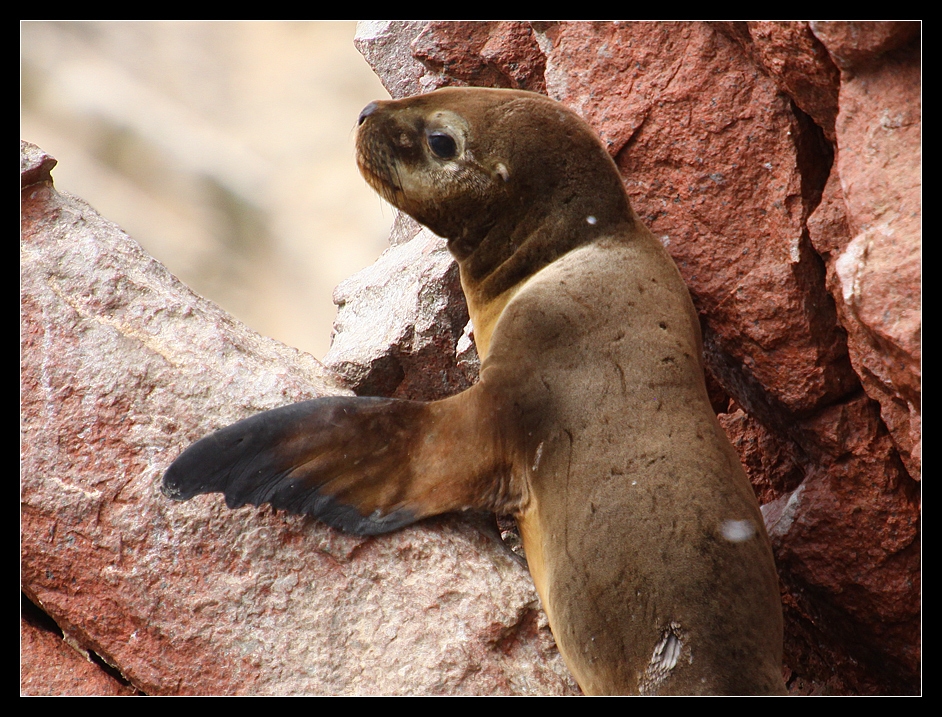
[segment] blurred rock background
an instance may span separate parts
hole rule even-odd
[[[353,45],[356,21],[30,21],[21,23],[21,136],[57,158],[56,187],[81,197],[128,232],[185,283],[260,333],[321,357],[327,352],[335,310],[330,297],[336,284],[374,261],[384,248],[395,213],[366,186],[356,170],[353,145],[355,121],[363,105],[389,95]]]

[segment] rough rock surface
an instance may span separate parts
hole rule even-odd
[[[138,691],[148,694],[561,694],[577,691],[555,648],[528,573],[485,522],[456,516],[427,522],[382,538],[354,538],[302,517],[276,514],[269,508],[228,511],[220,496],[203,496],[179,505],[158,492],[163,470],[186,445],[211,430],[261,410],[321,395],[349,392],[314,358],[249,331],[214,305],[193,294],[127,236],[82,201],[55,191],[49,173],[56,161],[23,142],[21,254],[21,581],[25,596],[55,621],[63,637],[43,629],[39,620],[21,625],[21,692],[28,694],[130,694],[135,690],[102,672],[62,641],[99,656]]]
[[[118,676],[113,676],[107,667],[97,663],[91,653],[63,637],[56,624],[25,599],[20,622],[21,694],[28,696],[130,696],[138,693]]]
[[[468,311],[461,292],[458,269],[443,240],[402,213],[393,230],[397,240],[374,264],[341,283],[334,292],[334,302],[339,307],[330,349],[323,362],[338,374],[357,394],[431,400],[445,397],[471,385],[477,377],[477,357],[472,345],[464,362],[456,362],[457,346],[469,323]]]
[[[755,22],[378,22],[361,23],[356,42],[394,97],[451,85],[506,86],[544,92],[575,109],[598,130],[620,169],[634,206],[676,259],[701,314],[706,352],[720,418],[739,450],[758,493],[774,541],[786,610],[786,670],[792,692],[849,694],[911,693],[920,690],[921,275],[921,76],[919,23]]]
[[[415,22],[362,22],[356,43],[394,97],[451,85],[472,84],[530,88],[564,101],[598,129],[620,169],[635,208],[674,256],[701,315],[715,404],[756,488],[775,548],[786,614],[786,677],[795,694],[910,694],[920,691],[921,187],[920,27],[916,23],[694,22]],[[22,311],[23,591],[54,617],[69,639],[101,655],[141,691],[157,693],[556,693],[576,690],[552,649],[526,573],[473,523],[449,517],[373,541],[349,538],[302,519],[251,509],[231,513],[212,497],[169,507],[155,492],[161,471],[178,450],[210,428],[270,406],[342,388],[317,362],[246,332],[181,287],[124,239],[106,246],[85,236],[102,220],[48,183],[48,161],[39,153],[25,167]],[[328,361],[340,382],[356,391],[432,397],[473,379],[461,294],[441,245],[406,222],[383,262],[386,283],[371,268],[339,287],[337,331]]]

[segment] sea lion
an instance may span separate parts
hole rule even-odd
[[[166,471],[163,490],[176,500],[207,492],[223,492],[229,507],[260,503],[314,516],[335,527],[358,534],[379,534],[438,513],[479,508],[517,517],[528,564],[564,660],[586,694],[782,694],[782,617],[778,582],[768,538],[754,493],[714,413],[705,388],[698,317],[673,261],[632,210],[613,161],[593,131],[566,107],[537,93],[455,87],[401,100],[373,102],[359,116],[356,159],[365,178],[385,198],[446,239],[458,263],[482,363],[479,383],[452,398],[429,402],[373,398],[325,398],[268,411],[223,429],[190,446]]]

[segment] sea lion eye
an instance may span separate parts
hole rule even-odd
[[[448,160],[454,158],[457,154],[457,144],[454,138],[448,134],[439,130],[427,132],[427,142],[429,147],[433,154],[442,159]]]

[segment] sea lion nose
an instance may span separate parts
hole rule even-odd
[[[379,108],[379,102],[373,101],[366,106],[361,112],[358,118],[358,126],[362,124],[364,120]]]

